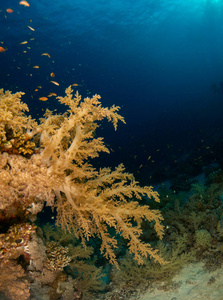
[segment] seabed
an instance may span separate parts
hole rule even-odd
[[[151,287],[142,295],[135,296],[130,299],[151,300],[211,300],[223,300],[223,269],[222,267],[212,272],[206,272],[204,269],[204,263],[200,262],[198,263],[192,263],[186,266],[173,278],[172,282],[172,286],[168,286],[168,292],[166,287],[166,283],[161,283],[154,285],[151,289]]]

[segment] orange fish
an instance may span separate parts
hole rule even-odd
[[[32,67],[38,69],[39,67],[40,66],[36,65]]]
[[[13,10],[10,8],[9,8],[5,10],[7,11],[5,12],[9,13],[13,13]]]
[[[59,83],[55,81],[52,81],[50,82],[56,85],[59,86]]]
[[[30,6],[28,2],[24,0],[23,0],[18,3],[21,5],[25,5],[23,6],[29,7]]]
[[[0,52],[5,52],[6,50],[6,49],[0,46]]]
[[[35,31],[35,29],[30,26],[27,26],[30,30]]]
[[[39,100],[42,101],[47,101],[49,99],[46,97],[40,97]]]
[[[27,44],[28,42],[29,41],[24,41],[19,44],[23,45],[21,44]]]
[[[50,59],[50,55],[47,53],[42,53],[41,56],[48,56]]]
[[[57,94],[52,92],[53,93],[51,93],[47,96],[50,97],[55,96],[56,98]]]
[[[52,78],[56,76],[55,75],[52,71],[50,74],[50,75]]]
[[[70,86],[79,86],[77,85],[79,84],[75,83]]]

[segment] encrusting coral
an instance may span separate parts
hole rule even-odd
[[[1,299],[22,300],[30,299],[30,292],[29,283],[27,279],[23,279],[25,278],[25,273],[23,269],[20,265],[15,264],[14,262],[10,261],[11,262],[3,263],[5,262],[0,262],[0,270],[1,268],[0,277],[0,291],[3,291],[6,298],[1,294],[0,293]]]
[[[145,219],[152,223],[159,238],[163,236],[162,216],[159,211],[137,203],[144,195],[159,202],[158,193],[153,191],[152,187],[140,187],[133,175],[126,172],[124,167],[121,163],[114,171],[108,168],[95,169],[89,161],[93,158],[99,156],[99,152],[109,152],[101,137],[94,137],[99,122],[105,119],[112,122],[116,131],[118,121],[124,122],[123,118],[118,113],[120,107],[102,108],[99,95],[95,95],[91,98],[82,99],[78,92],[73,96],[71,87],[67,87],[65,97],[58,97],[59,102],[68,106],[67,113],[55,115],[47,111],[39,124],[23,112],[29,109],[20,99],[22,93],[13,94],[7,91],[0,90],[0,160],[1,164],[0,175],[0,208],[4,209],[21,202],[24,209],[35,206],[39,203],[45,202],[57,210],[57,222],[62,228],[74,233],[76,237],[81,239],[83,246],[90,237],[98,236],[101,240],[101,252],[112,264],[117,264],[114,249],[118,247],[116,238],[110,234],[110,228],[114,228],[116,232],[124,237],[128,242],[129,249],[139,264],[143,262],[143,258],[148,255],[156,261],[163,263],[163,259],[159,256],[158,251],[153,249],[150,244],[139,240],[142,232],[141,225]],[[22,149],[13,147],[20,138],[30,143],[22,142]],[[35,135],[39,139],[34,149],[32,139]],[[9,148],[5,146],[10,143]]]

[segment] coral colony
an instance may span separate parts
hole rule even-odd
[[[118,115],[119,107],[115,106],[108,108],[102,107],[99,95],[95,95],[91,98],[82,99],[78,92],[73,96],[71,87],[67,87],[65,97],[57,97],[60,103],[69,107],[64,114],[54,114],[48,109],[43,118],[37,121],[26,115],[28,108],[26,104],[21,101],[22,91],[14,94],[9,91],[0,90],[0,221],[1,228],[0,243],[0,254],[1,272],[0,279],[1,291],[11,299],[28,299],[31,287],[33,291],[41,289],[43,293],[51,293],[50,284],[57,284],[57,296],[63,294],[75,296],[77,300],[79,295],[88,293],[91,288],[84,289],[83,281],[91,280],[80,276],[70,276],[63,271],[66,266],[79,272],[81,258],[87,274],[94,274],[95,281],[99,280],[101,276],[101,269],[96,267],[92,264],[87,267],[86,259],[93,255],[93,248],[86,244],[93,238],[97,238],[101,254],[112,264],[118,266],[116,255],[118,244],[117,239],[124,238],[130,253],[138,264],[142,264],[144,258],[148,256],[155,261],[163,264],[164,260],[150,244],[141,240],[142,229],[141,224],[147,219],[161,240],[163,233],[162,216],[159,210],[150,208],[146,205],[140,205],[139,201],[144,195],[159,202],[158,193],[148,186],[140,187],[135,180],[133,175],[126,172],[124,167],[121,163],[114,171],[109,168],[95,169],[89,161],[98,156],[100,152],[109,152],[101,137],[96,137],[95,133],[99,122],[105,119],[112,122],[116,131],[118,121],[125,122],[122,116]],[[58,227],[48,225],[48,230],[37,228],[34,223],[38,213],[43,210],[44,205],[50,206],[56,213],[56,223]],[[91,282],[92,290],[100,290],[98,282]],[[79,283],[82,279],[82,291]]]

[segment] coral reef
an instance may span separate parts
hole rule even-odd
[[[94,299],[95,294],[103,290],[106,294],[101,293],[100,299],[126,299],[136,294],[138,289],[163,281],[162,288],[167,289],[171,288],[173,276],[185,265],[191,262],[203,261],[205,270],[212,271],[220,267],[223,261],[223,201],[222,170],[215,170],[206,174],[206,182],[200,182],[193,178],[181,181],[180,187],[169,189],[164,186],[160,189],[160,196],[149,186],[141,187],[132,174],[129,174],[121,164],[114,169],[104,168],[97,169],[93,167],[92,159],[99,156],[100,152],[109,152],[101,137],[97,137],[97,129],[103,118],[112,122],[116,131],[118,121],[125,122],[118,112],[120,107],[103,108],[98,95],[83,100],[77,91],[73,96],[71,86],[66,91],[65,97],[58,97],[59,102],[67,106],[67,111],[62,114],[54,114],[48,110],[38,123],[25,114],[29,109],[21,100],[22,93],[13,94],[7,91],[0,90],[0,111],[1,115],[0,142],[0,261],[2,273],[0,277],[0,296],[12,299],[44,298],[52,300],[61,299]],[[38,213],[42,212],[50,206],[55,221],[40,228],[32,223],[39,224]],[[106,286],[108,279],[113,283]],[[106,259],[111,265],[105,264]]]
[[[200,229],[195,232],[195,247],[200,248],[207,249],[211,246],[212,238],[210,233],[205,229]]]
[[[25,93],[19,92],[13,94],[9,90],[4,93],[4,89],[0,89],[0,148],[1,152],[6,152],[14,154],[21,154],[29,156],[34,153],[35,143],[30,141],[37,126],[37,122],[30,117],[31,116],[27,117],[24,112],[29,111],[28,107],[25,103],[21,102],[21,97]]]
[[[0,262],[0,270],[1,268],[0,277],[0,295],[1,299],[5,299],[5,295],[8,299],[13,300],[24,300],[29,299],[30,295],[30,290],[29,283],[27,279],[25,279],[25,273],[23,269],[20,265],[16,264],[12,261],[10,261],[6,263],[4,262]]]
[[[26,208],[36,205],[45,201],[50,204],[54,202],[54,194],[49,186],[52,186],[53,180],[47,174],[47,168],[41,164],[38,158],[33,156],[29,159],[19,155],[5,153],[0,154],[0,187],[1,185],[0,194],[0,209],[3,210],[9,209],[9,207],[13,205],[15,206],[19,204]],[[39,212],[35,210],[35,213]]]
[[[43,234],[47,244],[55,245],[58,249],[61,244],[62,248],[67,250],[66,256],[65,257],[69,259],[69,266],[67,269],[67,273],[71,275],[75,273],[75,278],[71,280],[70,276],[68,276],[68,279],[63,281],[59,281],[57,287],[60,286],[59,291],[63,286],[63,290],[67,285],[74,290],[74,293],[80,294],[83,299],[93,298],[93,293],[104,290],[105,288],[105,282],[102,281],[105,276],[102,267],[98,267],[95,265],[97,261],[94,251],[93,247],[88,246],[84,248],[76,238],[72,234],[64,232],[61,227],[57,226],[55,227],[47,223],[43,228]],[[54,258],[48,255],[47,261],[51,261],[51,259],[54,264]],[[56,264],[60,263],[60,258],[58,263],[57,261]],[[57,270],[54,267],[53,271]],[[64,298],[64,292],[63,295]]]
[[[71,259],[68,254],[69,250],[67,247],[60,246],[59,244],[53,241],[46,244],[46,255],[47,253],[46,267],[51,270],[55,271],[59,270],[61,271],[66,266],[68,266],[71,260]]]
[[[5,263],[9,259],[13,257],[13,258],[17,258],[21,253],[26,252],[26,247],[32,233],[35,232],[35,226],[34,226],[27,223],[25,224],[18,224],[13,226],[9,228],[8,232],[5,234],[0,234],[0,261],[4,261]]]
[[[118,121],[125,122],[122,116],[118,115],[119,107],[102,108],[99,95],[95,95],[91,98],[82,99],[78,92],[73,96],[71,86],[66,91],[65,97],[58,97],[59,102],[69,107],[65,113],[57,115],[48,110],[38,123],[26,114],[28,107],[21,100],[22,93],[16,93],[0,90],[0,192],[1,263],[12,265],[16,272],[22,267],[29,279],[31,283],[24,281],[24,292],[28,290],[20,299],[26,298],[30,289],[32,298],[39,292],[50,295],[50,299],[58,299],[62,293],[82,298],[87,297],[94,291],[102,290],[104,286],[101,280],[103,276],[101,267],[94,266],[96,260],[91,258],[94,249],[87,246],[91,238],[96,238],[100,241],[100,253],[112,264],[118,266],[116,251],[118,247],[117,237],[121,236],[136,262],[141,264],[147,256],[159,263],[164,263],[163,259],[150,243],[141,240],[142,230],[141,226],[147,220],[154,234],[161,240],[163,236],[163,217],[158,209],[152,209],[147,205],[141,205],[138,201],[145,196],[159,203],[158,193],[148,186],[141,187],[132,174],[127,173],[122,163],[113,170],[106,168],[95,169],[91,162],[93,158],[98,157],[100,152],[109,152],[101,137],[96,137],[96,131],[101,121],[105,119],[113,123],[116,131]],[[63,231],[61,239],[52,238],[50,234],[44,236],[40,229],[35,233],[36,227],[30,223],[36,220],[37,214],[43,210],[44,205],[50,206],[55,213],[57,225],[60,225]],[[70,233],[83,244],[68,243]],[[4,295],[14,294],[0,286]],[[68,268],[68,275],[64,273],[64,267]]]
[[[138,265],[132,259],[131,255],[128,254],[120,259],[120,270],[112,269],[110,276],[113,288],[109,292],[104,299],[117,299],[124,294],[126,295],[133,291],[143,293],[146,287],[152,291],[155,285],[164,290],[168,291],[174,288],[173,276],[181,270],[186,265],[192,262],[194,264],[202,262],[204,271],[211,272],[221,267],[223,263],[222,230],[223,203],[222,202],[223,197],[222,170],[218,170],[208,174],[204,182],[197,182],[193,179],[194,184],[191,184],[191,191],[186,185],[184,191],[177,192],[166,187],[162,187],[160,191],[160,203],[156,203],[156,208],[160,209],[164,217],[165,233],[163,240],[158,242],[158,247],[160,255],[164,258],[167,263],[161,265],[156,263],[152,260],[145,259],[143,265]],[[143,227],[144,231],[142,236],[143,240],[151,239],[151,234],[149,228]],[[117,297],[115,292],[118,288],[119,292]],[[127,296],[122,299],[129,299]]]
[[[12,95],[9,91],[4,94],[1,90],[1,108],[2,118],[0,131],[3,141],[7,140],[8,132],[12,132],[13,137],[26,133],[29,137],[33,137],[36,133],[40,133],[40,151],[29,158],[3,153],[1,155],[2,166],[1,175],[2,180],[1,201],[1,208],[5,209],[7,205],[19,201],[26,207],[34,203],[44,201],[57,209],[57,222],[65,229],[69,231],[73,230],[74,234],[81,239],[83,244],[92,236],[98,235],[102,241],[101,250],[112,264],[116,262],[113,248],[117,248],[117,242],[110,234],[108,228],[112,227],[126,239],[129,240],[129,247],[138,262],[142,264],[142,256],[149,255],[158,261],[163,262],[155,250],[151,246],[140,241],[141,230],[140,225],[144,219],[154,222],[154,227],[159,237],[163,236],[162,216],[158,210],[150,210],[148,206],[140,206],[137,201],[132,200],[133,197],[139,199],[144,195],[159,201],[158,194],[149,187],[140,187],[132,175],[125,172],[124,166],[120,165],[113,171],[108,168],[103,168],[98,171],[90,164],[89,159],[97,157],[101,151],[109,152],[102,139],[94,135],[99,121],[105,118],[112,122],[116,130],[119,121],[125,121],[117,112],[120,107],[103,108],[99,100],[100,96],[96,95],[91,98],[86,98],[82,101],[78,91],[73,98],[71,86],[66,91],[66,97],[58,97],[59,102],[68,106],[67,112],[61,115],[55,115],[47,111],[39,126],[30,117],[26,117],[23,112],[28,107],[20,101],[21,93]],[[8,118],[8,103],[13,104]],[[52,191],[57,199],[53,202]],[[134,220],[134,226],[130,219]]]

